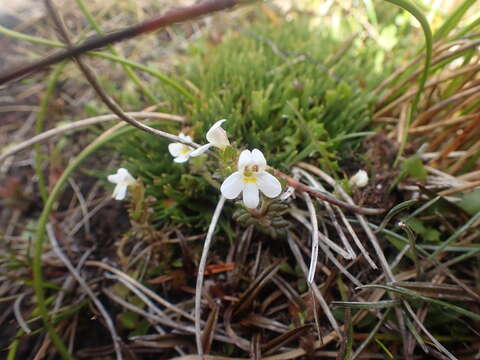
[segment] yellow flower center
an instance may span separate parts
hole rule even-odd
[[[181,150],[181,152],[180,150],[181,155],[185,155],[189,153],[191,150],[189,146],[185,145],[184,145]]]
[[[243,171],[243,180],[244,184],[251,183],[257,184],[257,180],[255,174],[259,172],[259,168],[258,165],[249,165],[245,167]]]
[[[257,182],[257,181],[256,177],[252,176],[245,176],[244,174],[243,180],[244,184],[251,183],[252,183],[256,184]]]

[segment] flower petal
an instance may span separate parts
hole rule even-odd
[[[219,148],[223,148],[230,145],[226,132],[221,126],[226,120],[224,119],[216,122],[209,130],[206,135],[206,140],[207,138],[208,142]]]
[[[116,174],[112,174],[107,177],[108,181],[116,184],[120,184],[133,185],[136,181],[126,168],[119,168]]]
[[[267,172],[262,172],[256,176],[258,186],[261,192],[266,196],[270,198],[276,197],[280,194],[282,189],[281,184],[277,178]]]
[[[267,164],[266,160],[263,154],[260,150],[256,149],[253,149],[252,153],[252,157],[254,164],[258,165],[259,169],[259,171],[262,171],[266,169]]]
[[[117,174],[121,176],[121,182],[128,185],[132,185],[136,183],[136,181],[135,179],[130,173],[127,169],[123,168],[119,168],[117,172]]]
[[[187,141],[191,142],[192,140],[192,139],[189,135],[185,135],[182,131],[178,136],[182,139],[186,141]]]
[[[202,146],[201,146],[193,151],[189,154],[192,157],[196,157],[202,154],[208,150],[212,145],[212,144],[208,143],[210,144],[206,144]]]
[[[191,154],[185,154],[174,158],[174,162],[179,163],[184,163],[184,162],[188,161],[188,160],[190,156],[189,155]]]
[[[112,197],[116,200],[122,200],[125,198],[127,191],[127,186],[122,184],[118,184],[115,188],[113,192]]]
[[[259,190],[257,184],[250,182],[249,182],[244,186],[243,191],[243,201],[246,207],[249,208],[255,208],[258,206],[259,202]]]
[[[228,199],[234,199],[239,195],[242,190],[244,186],[243,179],[243,175],[237,171],[232,174],[224,180],[222,184],[220,189],[223,196]]]
[[[107,176],[108,181],[116,184],[121,182],[122,180],[122,176],[120,174],[116,173],[117,174],[112,174]]]
[[[251,150],[244,150],[240,155],[237,166],[239,171],[243,173],[243,171],[246,166],[251,164],[253,160],[252,159],[252,155],[250,151]]]
[[[171,155],[174,157],[180,156],[182,152],[183,148],[184,145],[180,143],[171,143],[168,145],[168,149]]]

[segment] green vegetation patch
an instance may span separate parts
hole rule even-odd
[[[383,75],[374,71],[374,60],[382,50],[374,44],[352,39],[338,40],[326,28],[310,26],[307,18],[277,23],[259,21],[245,29],[228,31],[218,43],[213,43],[207,36],[191,45],[178,73],[190,87],[196,89],[198,101],[192,101],[170,88],[158,86],[167,99],[169,111],[187,116],[190,125],[183,129],[172,127],[165,129],[175,134],[182,130],[199,143],[205,143],[204,134],[215,121],[224,118],[228,120],[224,125],[230,138],[238,147],[259,148],[265,155],[270,165],[284,171],[298,161],[309,161],[334,174],[338,171],[338,161],[351,154],[371,118],[369,107],[374,99],[368,93]],[[167,150],[168,143],[150,135],[138,133],[122,140],[118,146],[132,173],[141,178],[146,187],[146,194],[154,197],[155,221],[177,223],[204,228],[208,223],[219,193],[212,185],[222,180],[225,174],[208,175],[208,161],[193,159],[186,165],[175,164]]]

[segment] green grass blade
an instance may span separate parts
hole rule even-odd
[[[133,68],[149,74],[165,84],[171,87],[189,99],[193,102],[198,102],[198,99],[189,91],[183,86],[176,81],[161,73],[147,66],[117,56],[96,51],[92,51],[87,53],[87,54],[109,60],[122,64],[125,64]],[[56,48],[63,48],[66,46],[60,42],[47,40],[42,38],[24,34],[16,31],[11,30],[0,25],[0,34],[27,41],[33,43],[45,45]]]
[[[404,288],[396,287],[385,285],[366,285],[359,288],[375,288],[382,289],[393,292],[397,293],[404,296],[421,300],[431,303],[439,305],[450,310],[458,313],[468,317],[477,321],[480,321],[480,314],[475,313],[453,304],[443,301],[435,299],[425,296],[413,291],[408,290]]]
[[[460,4],[456,10],[450,15],[441,27],[437,30],[433,36],[433,41],[438,41],[447,37],[453,29],[455,29],[465,14],[468,9],[478,1],[476,0],[466,0]]]
[[[366,302],[361,302],[339,301],[334,301],[331,303],[332,305],[340,308],[363,309],[378,309],[395,307],[401,305],[401,300],[380,300],[382,301]]]
[[[375,231],[375,233],[381,232],[388,224],[394,216],[396,216],[398,213],[415,204],[419,201],[416,200],[407,200],[397,205],[390,210],[384,218],[379,226]]]
[[[470,33],[475,33],[477,29],[475,28],[480,27],[480,17],[478,17],[468,25],[467,25],[460,31],[456,34],[452,40],[456,40],[461,38],[466,35]]]
[[[132,81],[135,84],[140,88],[149,99],[149,100],[155,104],[160,101],[154,95],[141,81],[132,69],[129,64],[122,63],[122,66],[127,75]],[[104,32],[94,18],[83,0],[76,0],[77,4],[91,26],[99,35],[103,35]],[[118,57],[122,57],[111,43],[108,47],[110,51],[113,55]]]
[[[44,123],[48,110],[48,106],[49,102],[59,78],[66,64],[67,63],[63,63],[58,66],[55,69],[51,74],[47,82],[47,88],[43,96],[35,122],[35,135],[39,134],[43,131]],[[39,190],[43,203],[45,203],[48,197],[48,190],[42,168],[43,158],[41,151],[41,145],[37,143],[34,147],[34,169],[37,180]]]
[[[41,259],[45,235],[46,228],[52,209],[64,186],[77,167],[89,156],[101,147],[111,141],[136,129],[132,127],[127,127],[120,130],[116,131],[119,127],[125,124],[120,123],[105,132],[89,145],[71,161],[53,188],[44,206],[38,222],[38,226],[33,246],[33,285],[38,304],[38,310],[47,330],[50,339],[64,359],[73,360],[73,358],[63,343],[60,337],[52,325],[52,320],[48,315],[47,303],[45,299],[42,270],[42,263]]]
[[[479,212],[473,216],[462,226],[457,230],[446,240],[440,245],[438,249],[433,252],[429,257],[429,259],[430,259],[434,258],[461,235],[466,231],[471,228],[472,225],[475,224],[478,219],[480,219],[480,212]]]
[[[398,163],[405,147],[408,135],[408,131],[411,122],[416,112],[421,95],[423,92],[427,77],[429,72],[432,56],[432,33],[428,21],[421,11],[411,2],[407,0],[384,0],[402,8],[410,13],[419,21],[423,31],[425,39],[425,63],[423,71],[419,80],[419,87],[416,95],[412,103],[407,121],[405,123],[404,136],[401,141],[395,165]]]

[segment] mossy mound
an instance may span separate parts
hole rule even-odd
[[[308,18],[274,23],[259,19],[247,30],[232,30],[225,34],[219,43],[214,43],[206,37],[189,46],[186,59],[179,68],[179,76],[197,90],[198,101],[191,101],[169,88],[162,87],[170,111],[186,115],[191,126],[186,129],[198,143],[205,143],[204,134],[215,121],[224,118],[229,120],[224,124],[230,138],[240,148],[260,148],[272,166],[287,171],[291,165],[299,161],[312,162],[334,174],[339,171],[338,163],[342,158],[349,157],[371,118],[370,107],[373,99],[369,92],[383,75],[372,71],[377,54],[382,51],[379,47],[359,41],[337,39],[326,28],[309,26]],[[155,221],[176,223],[203,228],[208,223],[212,209],[218,197],[218,191],[204,178],[210,164],[201,160],[190,161],[189,166],[174,163],[167,149],[168,143],[148,135],[137,133],[118,144],[127,167],[144,182],[148,194],[155,197]],[[168,127],[169,132],[178,133],[180,128]]]

